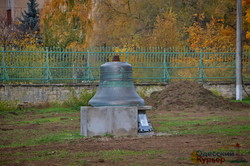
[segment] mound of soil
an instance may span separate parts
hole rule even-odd
[[[204,88],[200,83],[188,81],[182,81],[178,82],[170,83],[166,88],[161,91],[153,92],[150,97],[146,98],[145,99],[147,105],[151,105],[158,110],[167,111],[184,111],[182,110],[191,111],[224,111],[245,107],[249,107],[249,105],[248,104],[236,103],[231,102],[223,98],[224,97],[214,95],[212,92]]]

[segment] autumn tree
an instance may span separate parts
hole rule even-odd
[[[182,45],[181,38],[177,25],[176,15],[170,10],[171,11],[166,12],[159,16],[157,16],[155,26],[151,37],[150,44],[152,46],[159,46],[167,48],[167,47],[180,46]]]
[[[202,26],[200,22],[205,19],[205,16],[202,14],[199,15],[199,20],[195,22],[194,23],[191,27],[187,28],[187,32],[189,33],[189,37],[187,41],[192,49],[196,50],[200,48],[234,48],[235,46],[235,29],[229,26],[225,26],[223,23],[223,20],[221,20],[213,18],[209,22],[204,25],[206,26]]]
[[[12,24],[8,24],[5,20],[6,20],[6,16],[1,16],[0,20],[0,37],[1,35],[0,42],[0,46],[4,47],[25,48],[36,48],[41,46],[39,38],[39,18],[38,14],[39,12],[37,8],[38,5],[35,0],[28,0],[30,1],[26,4],[28,5],[28,10],[23,12],[20,18],[19,17],[17,21],[12,22]]]
[[[85,47],[92,46],[118,46],[122,47],[135,46],[148,46],[157,45],[166,46],[179,45],[186,42],[187,37],[190,44],[193,37],[186,30],[187,28],[191,32],[193,28],[202,28],[203,34],[213,22],[214,26],[214,34],[217,26],[222,26],[218,29],[224,29],[217,33],[230,34],[235,28],[235,0],[147,0],[121,0],[117,1],[111,0],[48,0],[41,14],[41,29],[44,42],[46,46],[57,46],[62,47],[81,46]],[[204,13],[204,18],[200,19],[196,13]],[[175,37],[168,36],[170,30]],[[167,12],[172,11],[172,15]],[[163,41],[167,38],[169,41]],[[210,43],[209,45],[214,45]]]
[[[219,19],[223,19],[223,24],[227,26],[235,27],[235,0],[160,0],[121,0],[117,1],[109,0],[93,0],[94,4],[93,36],[91,39],[91,45],[99,45],[117,46],[132,45],[147,46],[151,41],[151,37],[153,33],[156,35],[157,30],[155,30],[157,23],[157,18],[170,10],[175,14],[176,21],[175,25],[182,37],[182,42],[185,42],[187,36],[185,31],[187,27],[192,26],[194,22],[201,21],[203,26],[213,18]],[[204,20],[200,20],[194,13],[202,13],[206,16]]]
[[[100,0],[96,2],[93,13],[94,13],[93,20],[93,35],[91,45],[98,46],[121,46],[136,45],[143,46],[148,43],[147,38],[148,40],[153,31],[156,18],[160,13],[164,12],[166,7],[164,4],[164,0],[122,0],[118,1],[108,0]]]
[[[243,30],[244,30],[246,35],[245,36],[246,40],[246,44],[249,48],[250,46],[250,0],[243,0],[243,8],[245,12],[245,14],[243,18],[244,26],[243,25]]]
[[[38,42],[38,38],[36,38],[36,36],[32,34],[20,32],[20,29],[18,29],[18,23],[14,22],[12,24],[8,25],[8,23],[3,21],[0,21],[0,47],[8,47],[21,48],[25,48],[27,49],[32,48],[36,48],[41,46],[42,45]],[[0,17],[0,20],[5,20],[4,17]]]
[[[91,25],[90,20],[88,19],[91,8],[91,0],[48,0],[45,4],[40,16],[41,32],[43,40],[45,46],[52,47],[50,46],[55,46],[63,48],[70,47],[78,47],[76,46],[85,47],[89,45],[86,42],[86,35],[88,30]]]

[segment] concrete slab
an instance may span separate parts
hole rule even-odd
[[[115,136],[135,136],[137,135],[138,127],[138,120],[137,122],[138,115],[138,111],[137,107],[132,106],[128,107],[112,106],[110,107],[106,106],[104,107],[81,107],[81,135],[89,137],[98,136],[102,136],[106,134],[111,134]]]

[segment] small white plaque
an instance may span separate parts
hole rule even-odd
[[[139,114],[139,119],[142,126],[149,126],[147,119],[146,114]]]

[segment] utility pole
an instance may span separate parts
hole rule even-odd
[[[236,38],[236,100],[242,101],[242,57],[241,59],[242,55],[242,0],[236,0],[237,6],[237,26],[236,33],[237,37]]]

